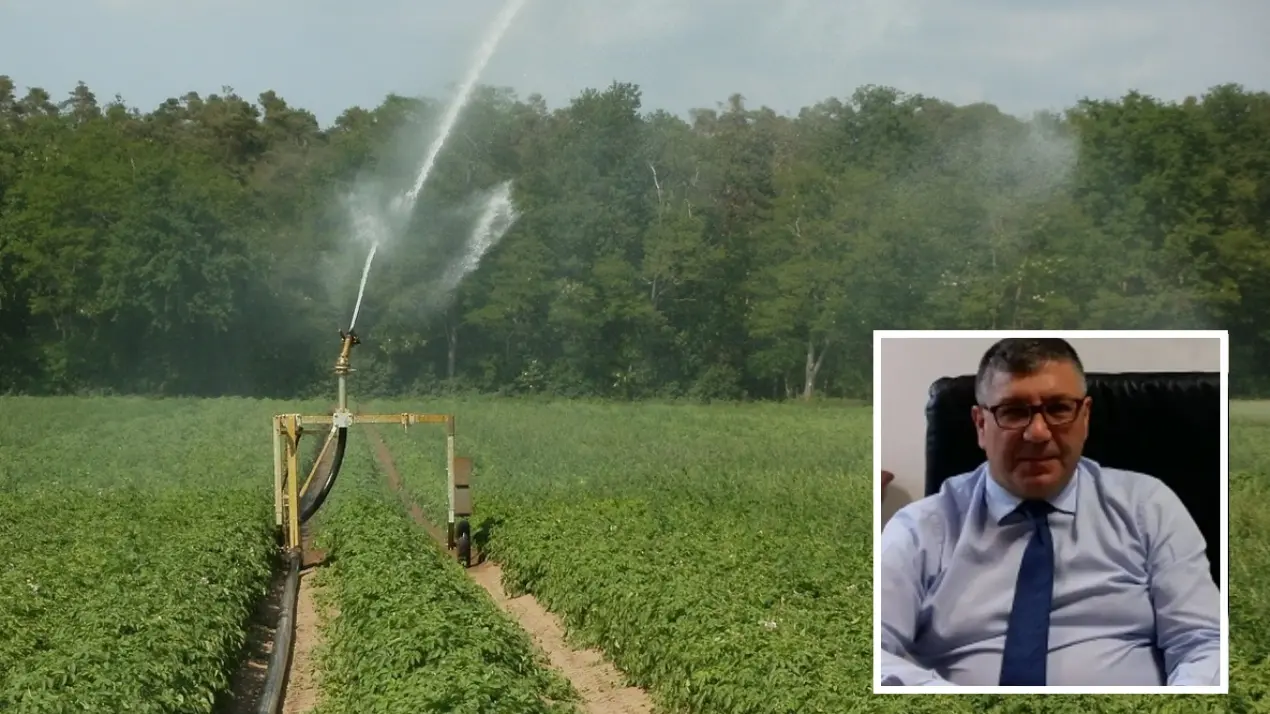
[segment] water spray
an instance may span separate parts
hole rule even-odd
[[[439,300],[448,297],[465,277],[477,268],[484,255],[501,239],[518,217],[511,200],[511,182],[507,181],[497,186],[487,200],[483,210],[468,239],[460,260],[448,269],[433,292],[432,299]]]
[[[378,248],[378,241],[372,243],[363,268],[355,306],[349,328],[350,333],[355,327],[361,304],[371,265]]]
[[[477,54],[455,97],[447,108],[443,116],[437,137],[429,148],[413,186],[403,198],[402,205],[407,210],[412,209],[422,188],[432,169],[439,153],[452,130],[461,111],[469,99],[481,74],[491,58],[516,15],[524,4],[525,0],[509,0],[496,16],[493,24],[479,47]]]
[[[452,132],[462,110],[468,102],[481,75],[526,0],[508,0],[495,18],[479,47],[475,57],[456,94],[443,113],[437,135],[429,147],[411,188],[390,202],[387,222],[372,214],[357,215],[353,218],[359,234],[369,235],[371,245],[364,267],[352,319],[350,323],[350,332],[355,326],[370,268],[380,243],[387,236],[388,221],[400,228],[408,224],[420,193],[435,165],[436,160]]]
[[[471,530],[467,519],[473,514],[469,483],[472,460],[455,454],[455,418],[447,414],[354,414],[348,408],[347,377],[353,370],[350,363],[352,348],[361,342],[354,331],[372,264],[380,243],[400,233],[408,223],[417,198],[479,77],[525,0],[509,0],[496,18],[458,92],[444,113],[437,137],[430,146],[411,189],[392,201],[388,215],[363,205],[352,205],[355,233],[370,245],[363,269],[349,330],[340,332],[341,347],[334,369],[337,380],[337,406],[330,414],[304,415],[294,413],[274,415],[272,427],[273,441],[275,520],[280,542],[287,555],[288,566],[276,646],[270,658],[259,711],[278,712],[290,666],[300,569],[308,554],[316,556],[315,564],[326,557],[322,550],[307,554],[301,529],[320,508],[334,484],[341,467],[349,430],[355,424],[399,424],[405,428],[417,424],[445,425],[448,499],[446,547],[455,551],[465,567],[471,565]],[[490,241],[494,217],[490,202],[473,236],[480,236],[475,259],[469,247],[455,281],[475,268],[475,263],[506,228]],[[300,442],[305,433],[326,430],[326,437],[312,465],[301,468]],[[508,187],[505,183],[493,197],[507,206]]]

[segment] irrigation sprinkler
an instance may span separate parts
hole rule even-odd
[[[337,406],[330,414],[306,415],[295,413],[275,415],[273,421],[275,520],[283,547],[290,555],[303,559],[301,528],[322,506],[339,474],[346,447],[349,429],[356,424],[390,425],[399,424],[405,429],[418,424],[442,425],[445,429],[448,494],[446,550],[455,552],[458,560],[466,567],[471,565],[471,535],[468,520],[472,514],[470,491],[472,460],[455,454],[455,417],[451,414],[402,413],[392,414],[363,414],[350,411],[347,401],[347,377],[354,371],[350,365],[351,350],[361,342],[351,328],[347,333],[340,329],[341,347],[334,369],[337,380]],[[305,434],[326,432],[325,439],[304,480],[300,483],[300,443]]]

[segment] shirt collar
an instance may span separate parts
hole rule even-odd
[[[1002,488],[992,477],[988,470],[990,466],[986,463],[982,466],[985,483],[985,499],[989,514],[998,525],[1017,508],[1022,500]],[[1079,484],[1085,476],[1086,468],[1083,457],[1078,463],[1075,473],[1067,486],[1049,501],[1056,511],[1074,515],[1076,507]]]

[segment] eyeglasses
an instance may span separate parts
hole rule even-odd
[[[1073,423],[1079,415],[1084,402],[1084,397],[1077,399],[1057,399],[1049,400],[1039,405],[1032,405],[1016,403],[1001,404],[990,407],[981,407],[992,414],[998,427],[1009,430],[1023,429],[1031,424],[1036,414],[1040,413],[1048,426],[1055,427],[1064,426]]]

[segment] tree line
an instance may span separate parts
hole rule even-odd
[[[449,390],[638,398],[726,399],[869,396],[872,330],[946,328],[1229,329],[1233,394],[1270,394],[1270,94],[1225,84],[1178,103],[1134,93],[1021,119],[984,104],[961,105],[872,85],[785,116],[747,106],[741,95],[685,116],[643,109],[639,87],[617,82],[551,110],[541,96],[479,87],[441,153],[404,232],[375,258],[357,325],[356,388],[360,394],[428,394]],[[63,100],[0,75],[0,392],[286,396],[327,394],[340,330],[350,322],[366,248],[353,240],[348,198],[372,185],[409,186],[445,103],[390,94],[376,109],[350,108],[328,128],[271,90],[251,102],[228,88],[207,96],[191,92],[144,113],[118,97],[104,104],[81,82]],[[482,195],[508,179],[518,218],[455,290],[437,288],[463,258]]]

